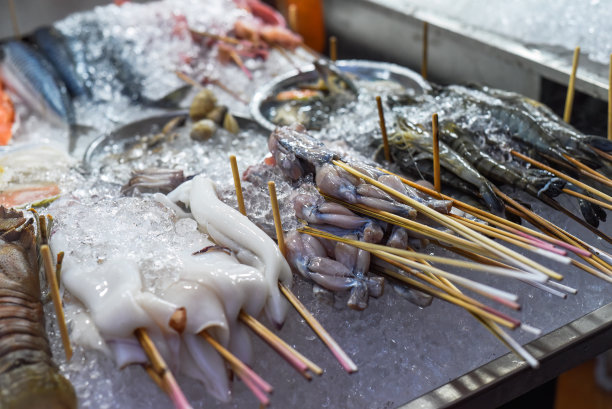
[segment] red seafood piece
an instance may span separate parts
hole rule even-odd
[[[0,81],[0,145],[7,145],[10,140],[12,136],[12,127],[15,120],[15,113],[14,109],[13,104],[3,85],[2,81]]]

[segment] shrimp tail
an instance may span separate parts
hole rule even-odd
[[[503,201],[495,194],[491,185],[485,183],[480,186],[479,191],[484,201],[491,211],[498,215],[502,215],[505,207]]]
[[[609,140],[605,138],[597,136],[589,136],[587,140],[587,142],[589,145],[598,149],[605,152],[612,152],[612,140]]]

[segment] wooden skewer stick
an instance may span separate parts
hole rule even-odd
[[[573,54],[572,67],[568,87],[564,112],[564,121],[568,123],[570,122],[573,105],[574,96],[575,90],[575,85],[576,75],[579,59],[580,51],[580,47],[576,47]]]
[[[540,363],[517,342],[500,328],[496,323],[489,319],[480,316],[472,312],[469,313],[476,319],[489,331],[505,345],[518,356],[522,357],[528,364],[534,368],[538,368]],[[441,277],[433,276],[437,279],[444,285],[447,292],[456,292],[454,293],[462,294],[460,290],[447,280]],[[542,332],[538,329],[524,324],[520,324],[520,328],[538,335]]]
[[[599,155],[605,159],[609,160],[607,161],[612,161],[612,154],[605,152],[595,147],[591,146],[590,148]]]
[[[522,346],[506,333],[494,322],[489,319],[480,316],[472,312],[469,313],[476,319],[489,331],[505,345],[518,356],[522,357],[528,364],[534,368],[539,368],[539,362],[525,350]],[[447,280],[441,277],[432,276],[443,285],[445,291],[455,294],[463,294],[460,290]],[[520,328],[538,335],[542,332],[538,329],[524,324],[520,324]]]
[[[515,323],[507,321],[472,304],[464,301],[447,293],[429,287],[415,280],[391,270],[385,269],[381,269],[385,274],[412,286],[419,290],[436,297],[453,304],[460,306],[469,311],[475,314],[492,320],[513,329],[519,327]]]
[[[612,54],[610,54],[609,71],[609,77],[608,100],[608,124],[607,122],[608,127],[607,132],[608,130],[608,139],[612,141]]]
[[[327,331],[290,290],[288,287],[279,282],[279,288],[283,294],[289,301],[309,325],[321,340],[328,348],[334,356],[348,373],[356,372],[358,368],[352,360]]]
[[[230,163],[234,182],[237,199],[239,210],[242,214],[246,216],[246,211],[244,199],[242,190],[241,186],[240,175],[238,169],[236,157],[235,155],[230,155]]]
[[[309,227],[305,227],[297,231],[316,236],[347,244],[371,252],[379,251],[385,252],[411,260],[420,261],[427,260],[427,261],[439,263],[472,270],[492,273],[515,278],[522,278],[545,282],[548,277],[544,275],[536,277],[529,273],[512,269],[488,266],[478,263],[461,260],[412,251],[405,250],[383,245],[370,243],[352,239],[341,237],[316,229]],[[451,279],[447,277],[451,282]]]
[[[563,230],[549,221],[541,217],[504,194],[500,192],[499,196],[516,208],[507,207],[507,210],[523,218],[544,231],[548,231],[552,235],[556,236],[563,240],[565,240],[572,245],[584,249],[591,248],[588,244]],[[576,254],[585,261],[590,264],[609,274],[612,274],[612,266],[610,266],[594,254],[590,253],[586,255],[577,252]],[[551,199],[550,204],[556,209],[563,212],[569,216],[577,219],[578,218],[562,207],[556,202]]]
[[[530,240],[519,236],[513,237],[510,233],[504,232],[493,227],[465,218],[452,214],[449,216],[458,220],[465,225],[486,235],[492,237],[502,240],[526,250],[531,251],[567,265],[570,264],[571,258],[565,257],[564,250],[559,254],[554,247],[552,248],[535,247],[538,246]]]
[[[348,373],[356,372],[357,368],[353,361],[346,354],[324,328],[290,290],[290,289],[279,281],[279,287],[281,291],[298,312],[306,321],[321,340],[326,344],[332,353]],[[270,193],[273,215],[279,248],[282,254],[285,255],[286,251],[283,234],[278,203],[276,196],[276,191],[274,182],[270,181],[268,184]]]
[[[496,257],[493,253],[488,253],[486,249],[479,245],[460,237],[454,235],[397,215],[392,213],[375,209],[365,205],[360,204],[354,205],[323,194],[323,196],[326,200],[342,204],[350,210],[384,221],[388,223],[397,225],[411,231],[417,232],[442,242],[471,251],[483,253],[493,257]]]
[[[133,332],[151,363],[154,372],[158,375],[159,381],[163,386],[162,389],[167,393],[177,409],[191,409],[191,405],[188,402],[176,380],[153,342],[144,328],[138,328]]]
[[[557,170],[538,161],[524,155],[514,150],[511,150],[511,154],[537,167],[548,171],[558,177],[563,179],[596,195],[612,203],[612,197],[588,185]]]
[[[335,160],[331,162],[354,176],[358,177],[375,186],[381,189],[390,195],[411,206],[423,214],[449,228],[466,238],[481,245],[490,251],[505,259],[512,264],[522,269],[532,272],[539,271],[555,279],[560,280],[563,276],[540,264],[514,251],[499,244],[477,232],[462,225],[451,218],[446,216],[399,192],[360,172],[341,161]]]
[[[307,322],[324,343],[329,347],[332,352],[339,360],[342,365],[350,372],[356,371],[357,367],[329,334],[307,309],[285,285],[279,282],[279,287],[281,291],[294,307]],[[271,196],[273,215],[275,222],[275,228],[277,228],[277,235],[282,242],[284,248],[284,239],[280,220],[280,216],[274,183],[270,182],[269,188]],[[320,368],[304,357],[303,363],[309,366],[310,370],[319,375]],[[238,171],[237,167],[231,166],[235,181],[239,176]],[[239,206],[242,201],[242,208],[244,208],[244,200],[242,195],[237,195]],[[309,379],[309,375],[304,375]],[[236,188],[237,193],[240,190]],[[280,240],[279,242],[279,250],[280,248]]]
[[[434,274],[426,274],[397,262],[382,255],[378,256],[378,258],[398,268],[435,287],[465,301],[488,311],[500,317],[516,324],[516,325],[520,325],[519,321],[515,319],[464,294],[447,280]],[[520,305],[516,304],[514,310],[520,310]]]
[[[612,179],[611,179],[599,172],[586,165],[566,154],[563,154],[564,158],[582,170],[588,175],[594,179],[612,188]]]
[[[421,74],[424,79],[427,79],[428,63],[428,23],[423,21],[422,49],[422,57],[421,70]]]
[[[440,194],[433,190],[418,184],[410,180],[381,168],[377,168],[385,173],[397,176],[403,183],[429,195],[433,197],[446,200],[450,200],[454,206],[470,214],[497,226],[517,234],[521,233],[536,237],[550,243],[569,250],[577,254],[581,254],[586,257],[590,257],[591,253],[583,248],[577,247],[559,239],[531,229],[475,207],[446,195]]]
[[[288,8],[288,18],[289,26],[292,31],[297,33],[298,32],[298,28],[297,5],[295,4],[290,4]]]
[[[275,184],[273,181],[269,181],[268,184],[270,197],[272,208],[275,227],[277,238],[278,246],[281,254],[286,255],[286,248],[284,240],[284,236],[280,216],[280,212],[276,193]]]
[[[61,336],[62,342],[64,348],[67,361],[70,361],[73,352],[71,346],[65,319],[61,297],[59,292],[59,288],[56,275],[54,268],[50,249],[48,245],[46,243],[40,247],[40,252],[42,257],[47,280],[50,290],[55,309],[56,317]]]
[[[388,139],[384,114],[381,97],[376,95],[376,99],[379,117],[379,122],[381,130],[383,143],[384,152],[385,160],[388,162],[393,162],[390,153],[390,149]]]
[[[480,316],[472,312],[469,313],[476,319],[489,331],[505,345],[518,356],[522,357],[528,364],[534,368],[539,368],[539,362],[525,350],[522,346],[506,333],[494,322],[489,319]],[[445,291],[461,294],[463,293],[447,280],[440,277],[434,276],[439,282],[445,286]],[[524,324],[520,324],[520,328],[538,335],[542,332],[538,329]]]
[[[13,30],[15,38],[19,39],[21,37],[16,13],[16,9],[15,5],[14,0],[8,0],[9,6],[10,16],[13,28]]]
[[[243,381],[247,386],[259,400],[262,405],[267,406],[270,402],[266,393],[270,394],[273,390],[272,386],[264,380],[254,371],[219,343],[205,331],[203,331],[198,334],[205,339],[230,365],[234,371]]]
[[[598,205],[609,210],[612,210],[612,204],[606,203],[604,202],[583,194],[574,191],[570,189],[565,188],[561,190],[567,194],[572,196],[577,197]]]
[[[432,116],[432,140],[433,162],[434,188],[437,192],[441,192],[441,182],[440,169],[439,146],[439,139],[438,118],[438,114],[434,113]]]
[[[330,60],[334,62],[337,60],[337,38],[334,36],[330,36],[329,41],[329,48]]]
[[[261,338],[276,351],[291,365],[307,379],[311,381],[311,376],[306,372],[309,368],[315,374],[320,375],[323,373],[322,369],[297,351],[253,317],[243,311],[241,311],[239,318]]]

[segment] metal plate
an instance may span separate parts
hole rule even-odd
[[[103,134],[94,139],[87,148],[84,155],[83,160],[84,165],[89,168],[97,157],[104,153],[106,147],[120,143],[124,143],[143,135],[147,135],[160,130],[167,122],[176,117],[182,117],[187,118],[188,114],[188,110],[179,110],[164,113],[136,121],[118,128],[109,133]],[[241,128],[257,128],[263,135],[268,136],[267,130],[251,119],[233,115]]]
[[[343,72],[351,74],[365,80],[384,80],[396,82],[408,90],[412,90],[417,95],[431,90],[430,84],[417,73],[405,67],[390,63],[364,60],[338,60],[335,65]],[[250,106],[250,111],[253,119],[268,130],[273,131],[276,125],[267,119],[262,111],[264,103],[279,92],[304,83],[313,82],[319,77],[313,65],[311,64],[298,70],[293,70],[281,76],[277,77],[257,91],[253,97]]]

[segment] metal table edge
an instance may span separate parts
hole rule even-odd
[[[396,409],[470,408],[472,409],[497,407],[542,384],[556,377],[563,372],[609,349],[612,338],[612,302],[598,309],[529,343],[525,347],[540,363],[540,368],[532,369],[519,357],[511,352],[457,378]]]
[[[561,56],[548,51],[531,47],[518,41],[504,36],[455,21],[448,17],[411,5],[402,4],[393,0],[352,0],[352,6],[357,7],[357,2],[373,11],[388,15],[401,15],[409,25],[409,20],[414,20],[420,22],[428,22],[430,29],[439,29],[452,36],[460,37],[464,43],[472,43],[474,47],[485,49],[505,61],[519,61],[524,66],[545,78],[563,84],[568,82],[572,66],[572,52],[568,51],[567,55]],[[576,89],[602,100],[607,100],[608,85],[607,70],[602,64],[589,60],[583,55],[577,72],[575,85]],[[337,1],[341,2],[347,0],[326,0],[332,3]],[[597,68],[598,72],[593,71],[592,68]],[[589,65],[585,67],[585,61]]]

